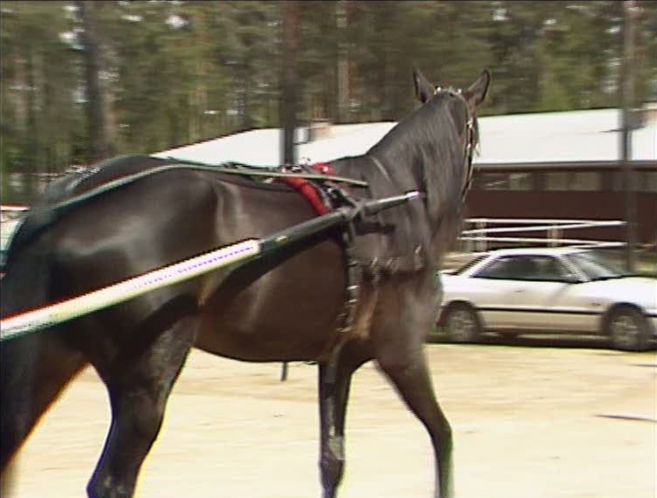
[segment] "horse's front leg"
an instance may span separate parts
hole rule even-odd
[[[137,354],[133,351],[114,359],[109,375],[102,375],[109,392],[112,414],[110,430],[100,459],[86,490],[90,498],[132,498],[140,468],[160,430],[167,399],[194,341],[198,319],[194,317],[187,317],[178,321],[172,326],[154,337],[152,341]]]
[[[416,356],[402,363],[379,361],[381,368],[390,379],[409,408],[423,424],[429,433],[433,446],[436,464],[436,485],[435,494],[436,498],[452,498],[453,494],[452,471],[452,436],[450,426],[435,397],[429,374],[423,354],[419,351]]]
[[[351,381],[353,373],[366,359],[364,352],[357,349],[348,344],[343,347],[329,361],[319,364],[319,370],[318,381],[321,437],[320,446],[320,467],[324,498],[334,498],[343,475],[345,458],[344,447],[344,437],[345,419]]]
[[[453,498],[452,441],[451,427],[436,399],[424,352],[424,341],[433,321],[431,297],[426,299],[427,304],[422,303],[424,296],[408,292],[405,296],[403,292],[387,304],[386,320],[378,324],[374,339],[375,353],[376,359],[382,370],[390,380],[408,407],[427,429],[433,446],[436,466],[436,483],[434,493],[436,498]]]

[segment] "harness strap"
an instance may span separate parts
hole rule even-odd
[[[355,255],[355,231],[354,220],[348,222],[341,234],[346,260],[346,284],[345,303],[339,318],[339,324],[338,332],[342,335],[348,334],[353,328],[356,318],[360,297],[363,274],[363,269]],[[355,206],[356,202],[348,193],[345,188],[332,183],[323,183],[319,190],[328,198],[328,202],[334,205],[348,205]],[[337,176],[334,167],[327,163],[317,163],[309,167],[311,170],[324,175]]]
[[[299,192],[302,196],[308,200],[318,215],[324,215],[331,211],[331,209],[318,193],[318,186],[310,182],[308,179],[300,177],[285,177],[280,179],[280,181],[293,188]]]
[[[363,274],[362,266],[359,263],[354,254],[354,240],[355,234],[353,221],[348,223],[347,228],[342,231],[342,237],[344,249],[346,257],[346,275],[347,279],[345,305],[342,312],[339,317],[340,326],[337,331],[342,335],[349,333],[352,329],[354,325],[359,304]]]
[[[357,206],[356,201],[352,199],[345,189],[331,180],[337,177],[334,167],[327,163],[318,163],[311,165],[302,165],[294,166],[285,170],[287,175],[279,180],[295,189],[309,201],[318,215],[323,215],[341,206]],[[343,336],[351,331],[354,325],[358,308],[363,272],[363,265],[356,259],[354,246],[355,236],[354,220],[351,220],[341,231],[342,244],[346,260],[346,279],[345,300],[343,308],[338,318],[338,335]],[[323,181],[308,178],[312,175],[321,177]]]

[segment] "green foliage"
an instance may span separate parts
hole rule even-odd
[[[411,71],[419,66],[431,80],[458,87],[469,85],[485,66],[493,70],[494,82],[485,114],[549,111],[617,106],[622,45],[622,3],[611,1],[349,1],[301,1],[299,118],[304,122],[319,118],[344,121],[397,120],[414,108]],[[250,128],[278,126],[281,71],[281,3],[264,1],[184,2],[104,2],[98,10],[108,46],[101,73],[110,80],[112,121],[116,127],[117,152],[153,152]],[[21,200],[19,193],[11,190],[9,175],[13,172],[50,173],[64,170],[72,164],[90,161],[81,41],[75,32],[83,27],[71,2],[3,2],[0,17],[0,160],[3,202]],[[640,1],[642,12],[637,25],[637,101],[657,97],[657,2]],[[33,193],[30,187],[20,194],[27,200]]]
[[[8,175],[12,172],[51,173],[70,160],[74,131],[79,124],[76,110],[72,104],[73,96],[71,91],[77,79],[75,58],[71,56],[69,48],[60,40],[59,35],[68,29],[68,21],[60,4],[39,2],[14,2],[3,4],[0,20],[1,45],[0,118],[0,157],[3,179],[3,200]],[[31,196],[32,184],[28,180],[27,194]]]

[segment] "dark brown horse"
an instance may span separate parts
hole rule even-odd
[[[363,156],[342,158],[331,163],[337,175],[367,181],[370,187],[350,189],[355,198],[381,198],[419,189],[424,198],[358,221],[349,258],[346,254],[342,228],[331,228],[238,267],[207,274],[38,332],[1,342],[0,410],[0,463],[4,469],[43,413],[81,369],[91,363],[107,387],[113,415],[102,454],[86,490],[90,497],[132,497],[140,467],[159,432],[168,396],[192,346],[222,356],[250,362],[317,361],[321,428],[320,466],[324,497],[334,497],[343,474],[345,415],[352,373],[365,362],[375,359],[410,409],[426,427],[434,449],[436,465],[436,497],[452,497],[451,429],[435,398],[422,347],[436,317],[439,295],[435,276],[441,256],[458,234],[465,192],[471,175],[471,152],[477,141],[476,111],[487,92],[491,77],[487,71],[464,92],[435,88],[416,72],[415,90],[423,105],[401,122]],[[2,318],[87,292],[236,241],[265,236],[316,216],[307,200],[284,184],[269,184],[189,166],[162,169],[163,160],[133,157],[111,161],[90,175],[69,177],[53,186],[41,202],[35,205],[12,241],[2,284]],[[360,293],[352,326],[343,331],[348,262],[360,269]],[[102,189],[107,181],[118,178],[133,178],[119,186]]]

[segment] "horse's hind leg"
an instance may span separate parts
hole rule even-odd
[[[366,359],[363,353],[346,345],[328,362],[320,363],[318,381],[321,435],[320,452],[320,467],[324,498],[334,498],[343,475],[344,463],[344,435],[345,419],[352,374]]]
[[[39,419],[57,398],[68,383],[85,365],[86,361],[82,354],[63,344],[55,330],[47,330],[3,342],[0,346],[0,470],[3,474],[0,478],[0,485],[9,486],[4,481],[10,477],[5,472],[12,459]]]
[[[435,497],[440,498],[449,498],[453,497],[452,474],[452,441],[451,428],[436,399],[421,343],[414,346],[402,345],[395,341],[391,341],[377,352],[377,360],[381,368],[394,385],[409,408],[423,424],[426,428],[430,436],[434,450],[436,465],[436,480]],[[399,331],[396,337],[403,337],[403,332]]]
[[[103,376],[109,392],[112,412],[112,421],[101,457],[87,488],[88,495],[93,498],[127,498],[133,496],[139,470],[160,429],[168,397],[194,341],[198,320],[194,315],[182,319],[160,334],[137,355],[115,359],[112,373]],[[117,366],[118,362],[125,362],[121,366]]]

